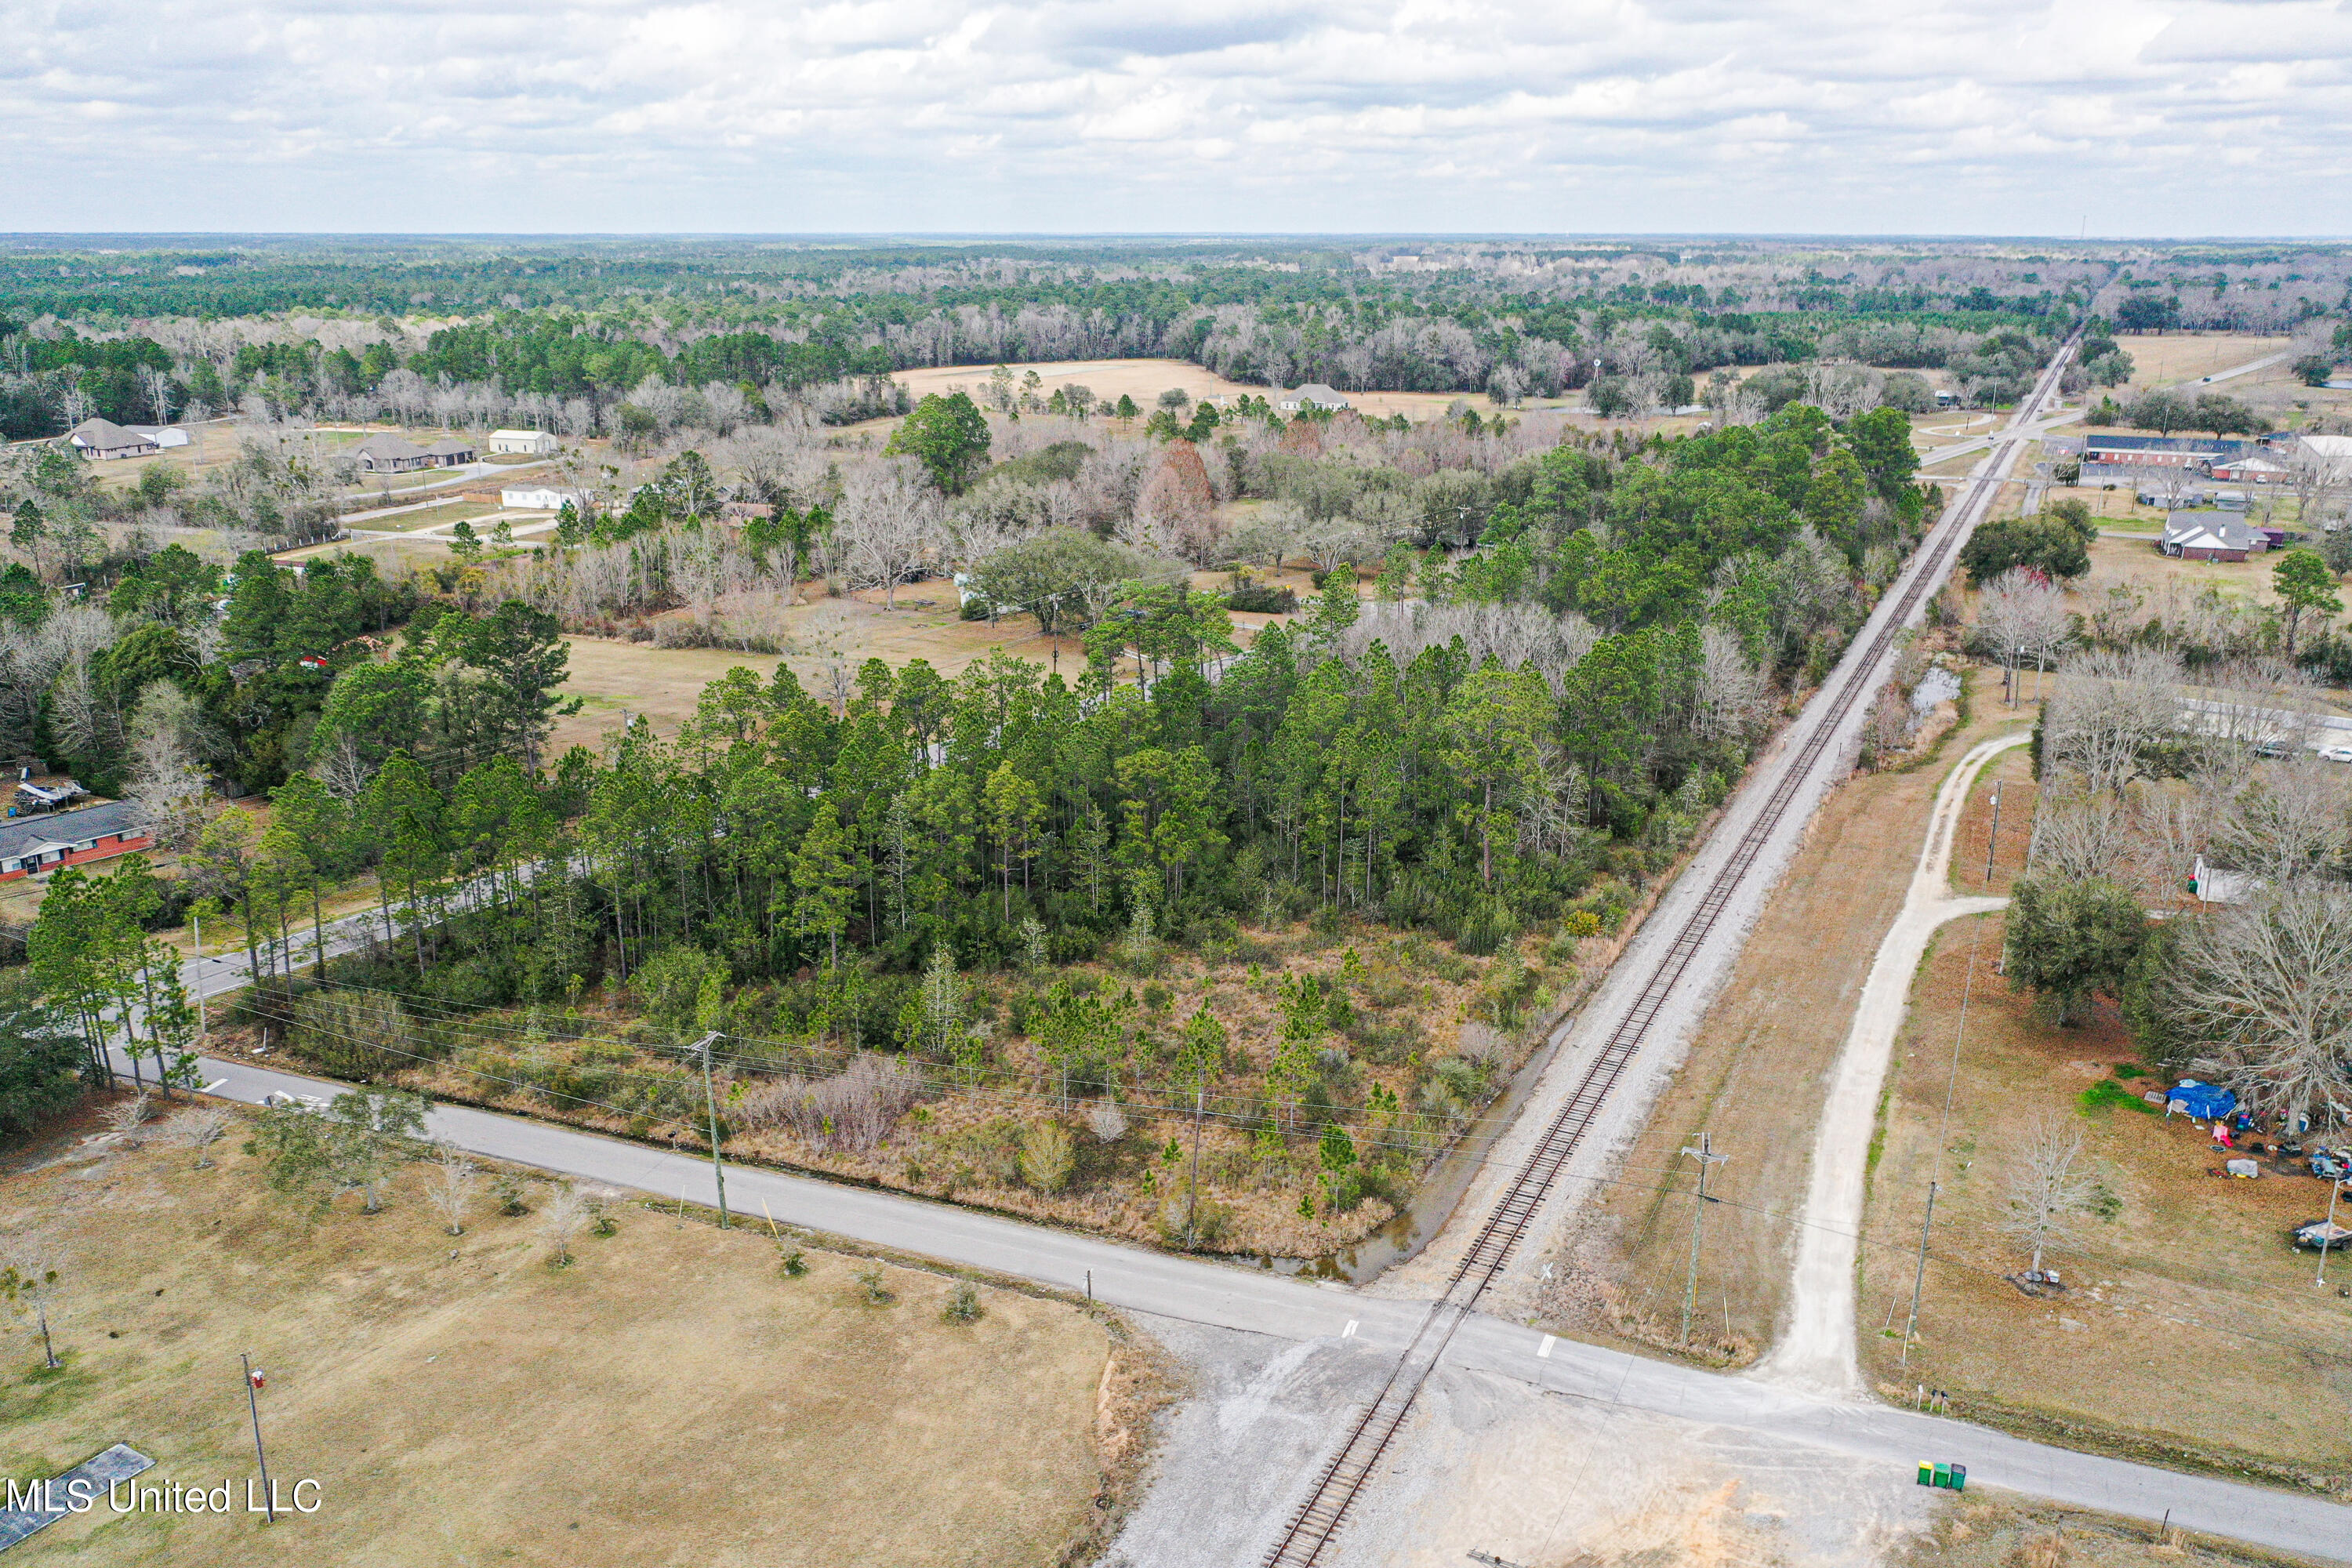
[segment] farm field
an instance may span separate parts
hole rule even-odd
[[[257,1516],[98,1514],[63,1521],[15,1551],[25,1563],[526,1563],[556,1564],[1050,1563],[1094,1527],[1098,1399],[1112,1346],[1104,1326],[1073,1305],[983,1287],[978,1323],[942,1321],[950,1279],[910,1268],[881,1266],[891,1305],[871,1304],[856,1279],[866,1260],[809,1248],[804,1277],[786,1279],[769,1237],[627,1205],[611,1237],[580,1235],[571,1268],[555,1269],[537,1216],[500,1217],[487,1197],[454,1239],[419,1198],[424,1169],[404,1172],[383,1213],[364,1217],[352,1197],[314,1221],[296,1199],[270,1191],[234,1131],[205,1171],[177,1148],[108,1153],[66,1138],[50,1161],[0,1177],[0,1226],[46,1225],[63,1244],[66,1283],[51,1321],[65,1369],[42,1373],[37,1339],[17,1331],[1,1340],[0,1463],[15,1479],[52,1473],[119,1439],[159,1461],[142,1480],[242,1487],[255,1471],[238,1356],[250,1352],[268,1376],[259,1400],[274,1479],[315,1478],[320,1509],[266,1527]],[[530,1180],[523,1202],[542,1212],[553,1189]]]
[[[1066,681],[1084,671],[1085,651],[1074,634],[1049,639],[1039,633],[1033,616],[1008,616],[996,624],[960,619],[957,591],[948,580],[933,579],[900,585],[896,611],[885,607],[878,591],[867,591],[795,605],[780,613],[789,645],[782,655],[723,648],[664,648],[606,638],[571,637],[568,694],[584,699],[583,711],[561,721],[552,745],[557,752],[575,742],[595,747],[625,713],[644,715],[667,734],[694,712],[703,687],[738,666],[770,674],[780,662],[791,665],[807,690],[826,691],[830,668],[845,664],[851,672],[870,657],[899,668],[919,658],[950,679],[994,649],[1058,669]],[[1258,581],[1296,591],[1303,603],[1314,592],[1306,572],[1255,573]],[[1265,625],[1287,617],[1254,614],[1234,615],[1235,640],[1245,647]],[[1229,574],[1195,573],[1192,584],[1201,591],[1223,591]],[[817,591],[804,584],[803,597]]]
[[[1130,395],[1147,415],[1155,408],[1160,392],[1179,387],[1197,401],[1207,397],[1268,396],[1276,389],[1233,382],[1189,361],[1132,359],[1009,365],[1018,380],[1034,371],[1040,379],[1040,396],[1072,383],[1088,387],[1098,398],[1115,402],[1121,395]],[[1436,393],[1369,391],[1346,394],[1354,408],[1369,416],[1385,417],[1400,413],[1417,422],[1440,417],[1457,402],[1490,414],[1496,405],[1482,393]],[[893,373],[893,377],[915,397],[962,390],[977,397],[989,381],[990,365],[935,367]],[[1580,394],[1557,399],[1528,398],[1512,412],[1580,406]]]
[[[2126,387],[2133,393],[2189,381],[2238,366],[2291,346],[2289,338],[2221,332],[2170,332],[2159,334],[2119,335],[2116,343],[2134,362],[2134,374]],[[2234,394],[2243,389],[2236,384],[2223,384],[2220,390]],[[2116,392],[2118,401],[2125,401],[2124,387]]]
[[[2318,1475],[2338,1489],[2352,1487],[2352,1446],[2339,1423],[2309,1419],[2352,1396],[2352,1369],[2340,1352],[2352,1328],[2352,1303],[2313,1285],[2314,1258],[2287,1247],[2287,1229],[2325,1211],[2326,1185],[2307,1175],[2268,1174],[2254,1182],[2222,1179],[2204,1131],[2187,1119],[2141,1113],[2136,1096],[2151,1082],[2110,1007],[2079,1028],[2049,1026],[1993,969],[2002,929],[1999,914],[1946,925],[1917,977],[1894,1058],[1861,1254],[1858,1308],[1864,1373],[1887,1388],[1924,1383],[1950,1392],[1956,1414],[2095,1447],[2187,1447],[2218,1467],[2280,1467],[2268,1479]],[[2023,1268],[2025,1258],[2000,1228],[2011,1171],[2035,1116],[2047,1114],[2081,1129],[2099,1187],[2077,1243],[2050,1257],[2069,1289],[2058,1299],[2028,1298],[2004,1278]],[[1925,1194],[1931,1175],[1942,1182],[1921,1310],[1921,1337],[1906,1369],[1897,1366]],[[2080,1097],[2103,1082],[2123,1085],[2113,1104],[2086,1109]],[[1963,990],[1970,991],[1965,1041],[1952,1068]],[[1948,1085],[1953,1097],[1948,1135],[1938,1142]]]

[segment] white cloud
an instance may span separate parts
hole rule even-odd
[[[2352,232],[2352,10],[2319,0],[1928,0],[1901,7],[1875,0],[1192,0],[1153,8],[1121,0],[958,5],[943,0],[697,0],[650,6],[604,0],[157,0],[140,7],[0,0],[0,223],[13,229],[836,230],[1748,229],[2160,233]],[[2231,170],[2225,194],[2181,177],[2217,165]]]

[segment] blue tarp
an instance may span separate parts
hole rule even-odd
[[[2175,1107],[2185,1109],[2188,1114],[2200,1119],[2210,1120],[2227,1117],[2235,1110],[2238,1097],[2226,1089],[2192,1080],[2184,1080],[2168,1092],[2168,1109]]]

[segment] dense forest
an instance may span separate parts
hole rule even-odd
[[[1972,397],[2004,402],[2018,389],[1990,344],[2016,337],[2037,349],[2086,311],[2147,324],[2284,330],[2341,305],[2347,268],[2332,249],[2189,257],[2091,248],[2068,256],[1959,246],[1822,250],[1758,243],[1389,246],[1340,251],[1271,242],[1220,247],[1135,244],[869,248],[689,242],[357,245],[263,241],[227,248],[0,251],[0,429],[13,439],[56,433],[89,415],[149,423],[226,412],[465,422],[513,418],[579,434],[617,432],[634,394],[655,385],[719,402],[718,422],[803,403],[836,422],[898,411],[873,379],[896,369],[1145,356],[1187,358],[1245,384],[1486,393],[1501,402],[1634,380],[1657,405],[1691,402],[1697,382],[1717,368],[1846,361],[1885,368],[1950,367]]]

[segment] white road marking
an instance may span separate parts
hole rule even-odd
[[[1543,1336],[1537,1353],[1538,1359],[1549,1359],[1556,1342],[1556,1337],[1548,1333]]]
[[[1359,1322],[1355,1320],[1349,1320],[1347,1323],[1342,1334],[1343,1339],[1355,1337],[1359,1327]]]

